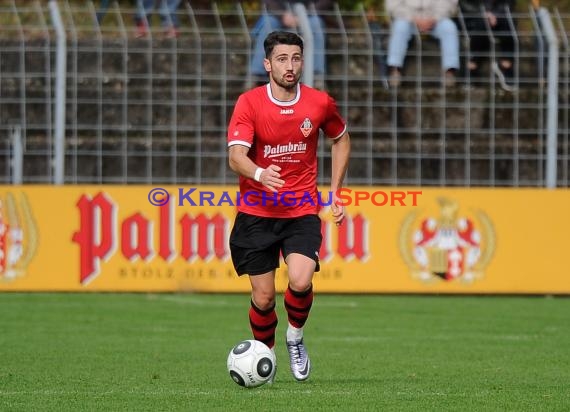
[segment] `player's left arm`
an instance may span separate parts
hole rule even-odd
[[[338,199],[336,195],[342,187],[348,167],[351,149],[349,132],[345,131],[342,135],[333,141],[331,149],[332,168],[331,185],[331,191],[333,194],[333,201],[331,205],[331,209],[333,214],[333,219],[336,224],[340,225],[344,219],[344,207]]]
[[[327,113],[325,119],[323,130],[328,137],[332,138],[331,157],[332,161],[331,190],[333,194],[333,200],[331,206],[334,220],[337,226],[343,222],[344,218],[344,206],[338,197],[339,192],[342,187],[348,166],[351,149],[350,138],[345,120],[341,116],[339,112],[335,101],[330,95],[326,94]]]

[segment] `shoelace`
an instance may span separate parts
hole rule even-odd
[[[292,357],[294,362],[298,364],[301,364],[302,362],[301,352],[300,348],[300,344],[296,344],[290,346],[292,353]]]

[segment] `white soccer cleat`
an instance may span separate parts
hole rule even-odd
[[[292,342],[286,342],[287,349],[289,353],[291,371],[295,379],[299,381],[303,381],[309,378],[310,370],[311,367],[309,358],[303,343],[303,339]]]

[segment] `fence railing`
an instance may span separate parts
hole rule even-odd
[[[79,6],[66,2],[26,2],[0,1],[0,179],[1,183],[188,183],[223,184],[236,181],[228,166],[225,133],[235,100],[250,82],[248,69],[253,41],[250,32],[260,12],[246,10],[238,3],[230,9],[196,9],[184,0],[176,15],[180,23],[178,37],[164,37],[158,17],[152,16],[150,36],[136,38],[135,11],[112,2],[103,17],[91,1]],[[385,61],[390,26],[382,14],[373,19],[365,10],[341,10],[337,7],[326,15],[327,67],[325,85],[347,119],[353,143],[353,154],[348,179],[351,185],[524,186],[568,187],[570,166],[568,126],[570,16],[555,9],[508,11],[509,30],[503,33],[481,32],[492,40],[478,79],[460,73],[455,87],[441,85],[440,52],[436,41],[422,35],[412,39],[400,88],[389,86]],[[514,75],[507,86],[493,67],[500,55],[496,46],[503,35],[514,38]],[[459,14],[462,65],[470,57],[469,44],[472,34],[465,29],[465,15]],[[324,172],[331,166],[327,143],[319,147],[319,168]],[[321,173],[321,183],[327,183],[327,173]]]

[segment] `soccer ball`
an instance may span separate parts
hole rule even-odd
[[[276,361],[273,351],[265,344],[256,340],[244,340],[233,347],[230,352],[227,359],[227,368],[231,377],[238,385],[251,388],[260,386],[266,383],[274,373]]]

